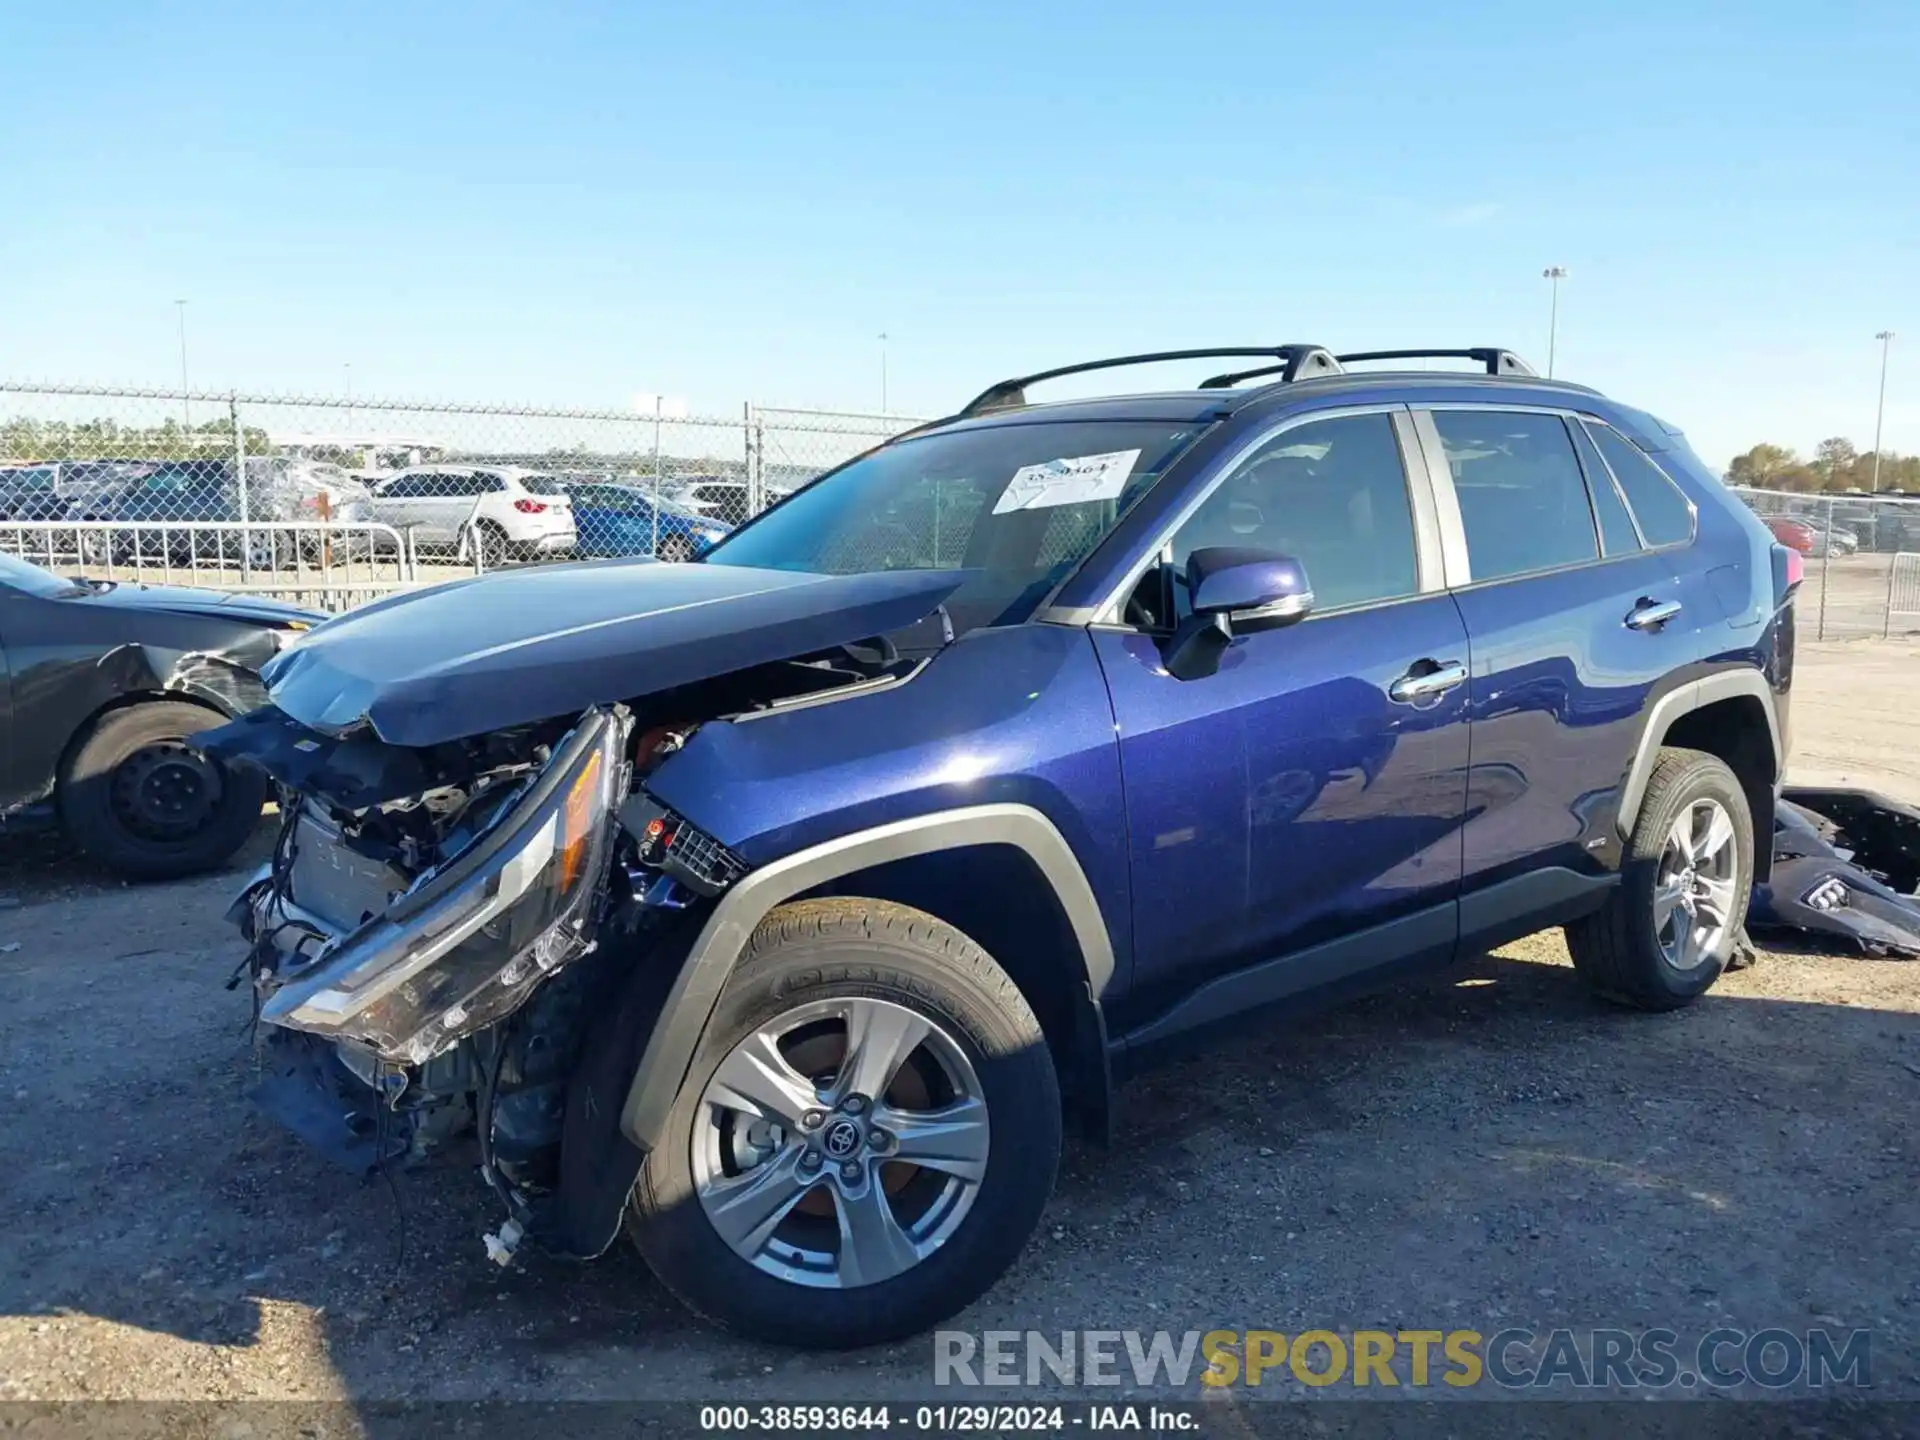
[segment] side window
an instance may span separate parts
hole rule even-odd
[[[1609,470],[1600,457],[1584,425],[1576,423],[1569,426],[1587,478],[1596,517],[1599,523],[1604,553],[1609,557],[1639,552],[1643,547],[1631,516]]]
[[[418,497],[422,492],[422,481],[427,477],[408,475],[397,478],[385,485],[379,492],[382,498],[398,499]]]
[[[1618,482],[1649,546],[1687,543],[1694,533],[1694,509],[1682,491],[1639,449],[1606,424],[1588,423],[1586,427]]]
[[[1596,528],[1587,490],[1565,423],[1556,415],[1496,410],[1435,410],[1433,416],[1453,478],[1466,538],[1473,581],[1480,582],[1567,566],[1599,558]]]
[[[1172,546],[1175,574],[1181,574],[1192,550],[1213,546],[1256,547],[1292,556],[1301,562],[1314,591],[1316,612],[1413,595],[1418,588],[1414,527],[1403,462],[1390,416],[1369,413],[1311,422],[1283,431],[1248,457],[1220,484],[1175,535]]]

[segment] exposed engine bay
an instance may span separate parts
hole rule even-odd
[[[703,727],[902,682],[923,663],[879,638],[770,663],[575,714],[419,748],[386,743],[366,723],[332,734],[269,706],[202,738],[208,754],[258,764],[283,788],[283,817],[271,861],[252,877],[228,913],[250,945],[243,969],[259,1024],[265,1075],[254,1098],[269,1113],[328,1156],[358,1171],[421,1158],[471,1135],[478,1140],[483,1174],[508,1203],[517,1232],[553,1232],[538,1211],[558,1185],[570,1090],[584,1061],[595,1019],[618,1001],[639,965],[674,974],[672,947],[747,867],[732,851],[648,794],[647,781]],[[612,1235],[558,1241],[553,1248],[596,1253]]]

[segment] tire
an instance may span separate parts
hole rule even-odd
[[[656,559],[666,563],[685,563],[692,558],[692,548],[690,543],[684,536],[670,535],[661,540],[656,551]]]
[[[985,952],[953,927],[905,906],[859,898],[800,901],[774,910],[757,928],[724,990],[668,1118],[665,1141],[648,1155],[626,1213],[628,1233],[660,1280],[691,1309],[726,1328],[775,1343],[827,1350],[877,1344],[917,1334],[949,1317],[983,1293],[1011,1264],[1038,1223],[1052,1188],[1063,1140],[1058,1080],[1040,1027],[1019,988]],[[739,1048],[786,1029],[775,1054],[789,1083],[776,1107],[821,1106],[769,1140],[770,1158],[740,1169],[741,1112],[719,1110],[708,1090]],[[927,1034],[866,1109],[835,1105],[849,1031],[837,1013],[868,1017],[872,1035],[931,1021]],[[706,1207],[783,1164],[805,1188],[747,1257],[719,1232]],[[911,1111],[944,1108],[948,1117],[984,1118],[939,1166],[901,1166],[885,1156],[926,1155],[927,1131],[914,1138]],[[838,1243],[849,1217],[864,1217],[863,1234],[902,1234],[928,1249],[921,1259],[887,1245],[865,1247],[870,1264]],[[841,1155],[864,1174],[845,1200]],[[897,1228],[875,1232],[876,1199]],[[965,1151],[972,1179],[945,1173]],[[957,1055],[969,1073],[947,1090]],[[809,1148],[819,1157],[810,1180],[804,1169]],[[849,1138],[848,1117],[867,1139]],[[897,1131],[863,1130],[892,1122]]]
[[[483,521],[477,527],[480,558],[484,567],[490,569],[504,565],[510,559],[512,546],[505,532],[495,522]]]
[[[1652,770],[1623,865],[1622,880],[1603,909],[1565,928],[1573,965],[1601,995],[1641,1010],[1662,1011],[1680,1008],[1707,991],[1719,977],[1742,938],[1754,873],[1754,835],[1749,805],[1737,779],[1721,759],[1699,751],[1663,747]],[[1677,827],[1685,816],[1697,838],[1716,808],[1731,826],[1732,834],[1697,867],[1678,853]],[[1690,912],[1687,900],[1669,908],[1663,898],[1686,889],[1699,910]],[[1677,937],[1690,918],[1697,918],[1684,949]],[[1706,889],[1679,880],[1697,874],[1707,877]],[[1718,879],[1718,858],[1725,854],[1731,874]]]
[[[247,841],[257,822],[269,787],[265,774],[252,767],[229,769],[185,750],[184,739],[227,722],[218,712],[186,702],[152,701],[105,713],[92,724],[61,766],[55,797],[62,825],[71,839],[103,866],[129,879],[170,879],[219,867]]]

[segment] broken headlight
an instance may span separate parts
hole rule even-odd
[[[589,711],[522,795],[475,842],[342,940],[305,972],[278,988],[262,1004],[260,1018],[275,1025],[365,1043],[385,1059],[417,1065],[513,1012],[542,979],[591,947],[596,898],[602,886],[613,834],[612,806],[625,787],[625,740],[630,723],[623,713]]]

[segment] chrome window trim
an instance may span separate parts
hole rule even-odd
[[[1096,606],[1051,608],[1034,618],[1058,624],[1113,626],[1130,631],[1138,629],[1124,621],[1124,603],[1152,565],[1170,557],[1170,547],[1179,531],[1255,451],[1283,433],[1317,421],[1373,414],[1403,416],[1410,408],[1403,402],[1378,402],[1366,404],[1323,408],[1289,414],[1254,432],[1220,462],[1213,478],[1168,518],[1118,584]],[[1427,535],[1422,531],[1415,473],[1399,424],[1393,428],[1401,452],[1403,475],[1414,520],[1417,583],[1424,587],[1412,595],[1391,597],[1362,604],[1395,603],[1429,593],[1425,587],[1432,571],[1421,550]],[[1357,605],[1321,614],[1344,613]]]
[[[1574,418],[1587,427],[1599,426],[1609,431],[1622,443],[1641,456],[1680,497],[1687,506],[1690,519],[1689,533],[1686,539],[1656,546],[1647,544],[1645,533],[1631,502],[1595,436],[1588,434],[1596,454],[1605,468],[1641,540],[1644,553],[1659,553],[1689,548],[1697,541],[1699,530],[1699,508],[1682,486],[1660,465],[1656,456],[1645,451],[1617,428],[1604,419],[1586,412],[1576,412]]]
[[[1583,437],[1601,468],[1601,475],[1611,487],[1623,511],[1627,515],[1637,547],[1632,553],[1644,553],[1650,549],[1634,512],[1605,458],[1585,423],[1579,423],[1575,446],[1583,471],[1587,468],[1585,453],[1579,453],[1579,439]],[[1597,497],[1590,496],[1593,502],[1595,524],[1600,530],[1602,558],[1626,558],[1622,555],[1607,556],[1603,524],[1600,520]],[[1599,477],[1589,476],[1589,489],[1595,488],[1599,482]],[[1574,421],[1584,421],[1584,416],[1572,416]]]

